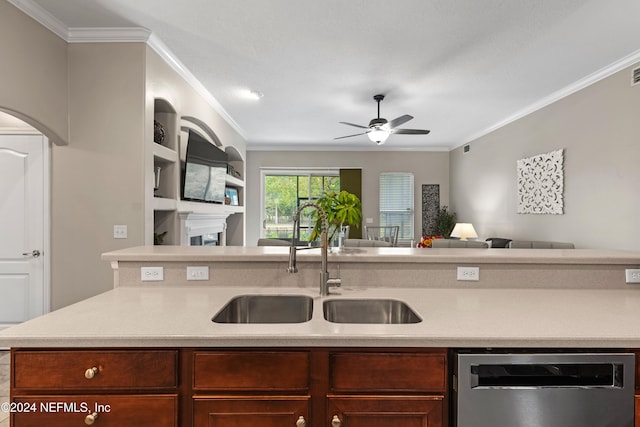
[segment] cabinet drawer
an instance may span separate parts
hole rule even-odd
[[[241,399],[231,398],[195,398],[194,403],[194,426],[212,426],[221,427],[238,426],[281,427],[286,426],[295,427],[299,418],[303,417],[309,426],[309,396],[291,397],[270,397]]]
[[[11,425],[18,427],[56,427],[83,426],[91,422],[85,418],[90,414],[97,413],[96,426],[105,427],[177,427],[178,403],[178,395],[94,395],[72,396],[49,396],[14,397],[12,401],[16,412],[11,413],[12,421]]]
[[[330,358],[330,383],[331,391],[338,392],[444,392],[446,388],[446,353],[436,353],[333,353]]]
[[[194,352],[194,377],[193,390],[256,391],[307,391],[309,387],[309,352],[268,352],[252,351],[242,352]]]
[[[177,351],[169,350],[142,350],[102,351],[98,350],[84,351],[19,351],[14,352],[12,382],[15,389],[32,390],[54,390],[58,391],[73,389],[77,390],[112,389],[168,389],[177,387]],[[87,370],[93,370],[93,378],[87,378]]]

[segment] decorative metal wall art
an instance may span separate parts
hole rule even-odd
[[[436,224],[436,219],[440,207],[439,190],[439,184],[422,184],[422,236],[433,235]]]
[[[517,212],[524,214],[563,214],[563,149],[522,159],[517,161],[518,197],[518,205]]]

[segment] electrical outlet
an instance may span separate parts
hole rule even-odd
[[[479,267],[457,267],[457,281],[479,281]]]
[[[209,280],[209,266],[187,266],[186,271],[186,280],[190,281]]]
[[[116,239],[125,239],[128,237],[127,226],[128,225],[114,225],[113,228],[113,238]]]
[[[160,281],[164,280],[163,267],[141,267],[141,281]]]
[[[629,284],[636,283],[640,283],[640,269],[625,269],[626,283]]]

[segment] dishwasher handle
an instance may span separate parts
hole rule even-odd
[[[537,363],[520,363],[474,364],[470,366],[471,388],[545,388],[568,387],[591,388],[623,388],[624,365],[620,363]]]

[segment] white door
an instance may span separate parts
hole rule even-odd
[[[45,254],[45,215],[49,215],[45,208],[45,153],[47,141],[43,135],[0,135],[0,329],[32,318],[49,311],[49,293],[45,286],[45,260],[49,254]]]

